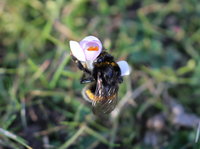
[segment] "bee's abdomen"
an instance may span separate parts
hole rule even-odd
[[[115,92],[113,95],[109,96],[98,96],[93,93],[90,89],[87,89],[85,92],[86,96],[91,100],[94,101],[98,101],[107,100],[107,99],[111,100],[116,98],[117,94]]]
[[[94,101],[96,102],[99,101],[109,100],[107,99],[111,100],[115,99],[117,96],[117,92],[113,92],[108,95],[109,94],[102,92],[104,93],[99,94],[99,91],[97,91],[93,88],[95,87],[96,88],[95,84],[90,84],[90,85],[85,87],[82,92],[83,96],[86,100],[91,102]]]

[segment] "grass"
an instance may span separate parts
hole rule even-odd
[[[100,0],[63,0],[47,1],[37,0],[32,1],[22,0],[15,1],[9,0],[1,0],[0,5],[0,113],[0,148],[38,148],[74,148],[78,149],[87,148],[92,149],[107,148],[111,149],[132,148],[138,149],[147,148],[161,148],[170,149],[177,148],[184,149],[189,148],[198,149],[200,145],[199,141],[195,141],[197,130],[196,119],[192,119],[194,115],[198,117],[200,113],[200,48],[200,18],[200,2],[196,0],[187,1],[173,0],[145,0],[141,1],[135,0]],[[81,91],[84,86],[80,84],[79,80],[81,73],[72,61],[69,52],[69,39],[78,41],[88,35],[93,35],[99,37],[107,51],[113,55],[117,61],[122,59],[128,61],[133,70],[129,77],[124,78],[124,83],[120,85],[119,102],[115,111],[110,116],[109,120],[101,120],[93,115],[91,108],[82,100]],[[172,99],[182,107],[187,114],[191,114],[185,121],[189,120],[193,125],[184,125],[180,122],[172,122],[175,116],[169,103]],[[163,125],[162,130],[157,130],[157,127],[150,126],[148,122],[155,116],[164,114],[164,120],[159,119]]]

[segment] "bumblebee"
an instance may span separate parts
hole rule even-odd
[[[83,89],[82,93],[83,97],[88,101],[92,103],[93,110],[94,114],[107,114],[114,110],[115,107],[117,103],[119,84],[123,82],[123,79],[121,75],[121,71],[119,66],[114,60],[113,56],[104,51],[100,53],[100,54],[92,64],[85,64],[78,60],[72,55],[72,57],[74,61],[77,65],[79,69],[83,71],[84,73],[80,81],[81,84],[90,83]]]
[[[115,62],[113,56],[104,51],[101,41],[97,37],[93,36],[87,36],[79,42],[75,41],[71,41],[69,42],[71,53],[72,58],[77,65],[79,69],[83,71],[84,73],[80,81],[83,84],[89,84],[83,89],[82,93],[83,97],[92,104],[93,108],[93,112],[97,115],[106,114],[110,113],[115,107],[117,103],[117,100],[119,84],[123,82],[122,76],[130,74],[130,68],[127,62],[123,61]]]

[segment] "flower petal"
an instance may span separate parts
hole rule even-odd
[[[102,50],[102,45],[101,41],[97,38],[93,36],[89,36],[85,37],[81,42],[80,40],[80,45],[82,48],[85,54],[86,60],[93,61],[98,57]]]
[[[128,75],[130,74],[131,70],[131,68],[126,61],[120,61],[116,63],[119,65],[121,72],[121,76]]]
[[[70,47],[70,49],[74,57],[75,57],[80,61],[86,61],[85,55],[83,50],[78,42],[74,41],[70,41],[69,43]]]
[[[85,54],[86,60],[94,61],[99,55],[101,53],[102,49],[102,45],[96,42],[96,41],[93,41],[85,43],[84,48],[83,49]],[[92,49],[94,50],[89,50]]]
[[[84,41],[97,41],[101,43],[101,42],[97,37],[93,36],[88,36],[83,39],[81,40]]]

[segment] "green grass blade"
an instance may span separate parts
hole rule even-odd
[[[57,82],[59,78],[62,73],[65,66],[68,62],[70,59],[70,55],[67,55],[65,52],[64,57],[57,70],[54,74],[52,80],[51,79],[49,86],[51,87],[49,88],[54,88],[55,87]]]
[[[96,138],[103,143],[109,146],[116,147],[120,146],[117,144],[113,144],[109,142],[106,138],[98,133],[92,129],[88,127],[87,126],[85,131],[89,134]]]
[[[7,137],[15,141],[29,149],[32,149],[32,147],[30,147],[30,146],[26,144],[26,141],[20,137],[4,129],[0,128],[0,135]]]
[[[76,139],[82,134],[83,134],[83,133],[86,128],[86,126],[84,125],[82,126],[81,126],[79,130],[68,140],[60,147],[57,149],[66,149],[67,148],[74,143],[75,143]]]

